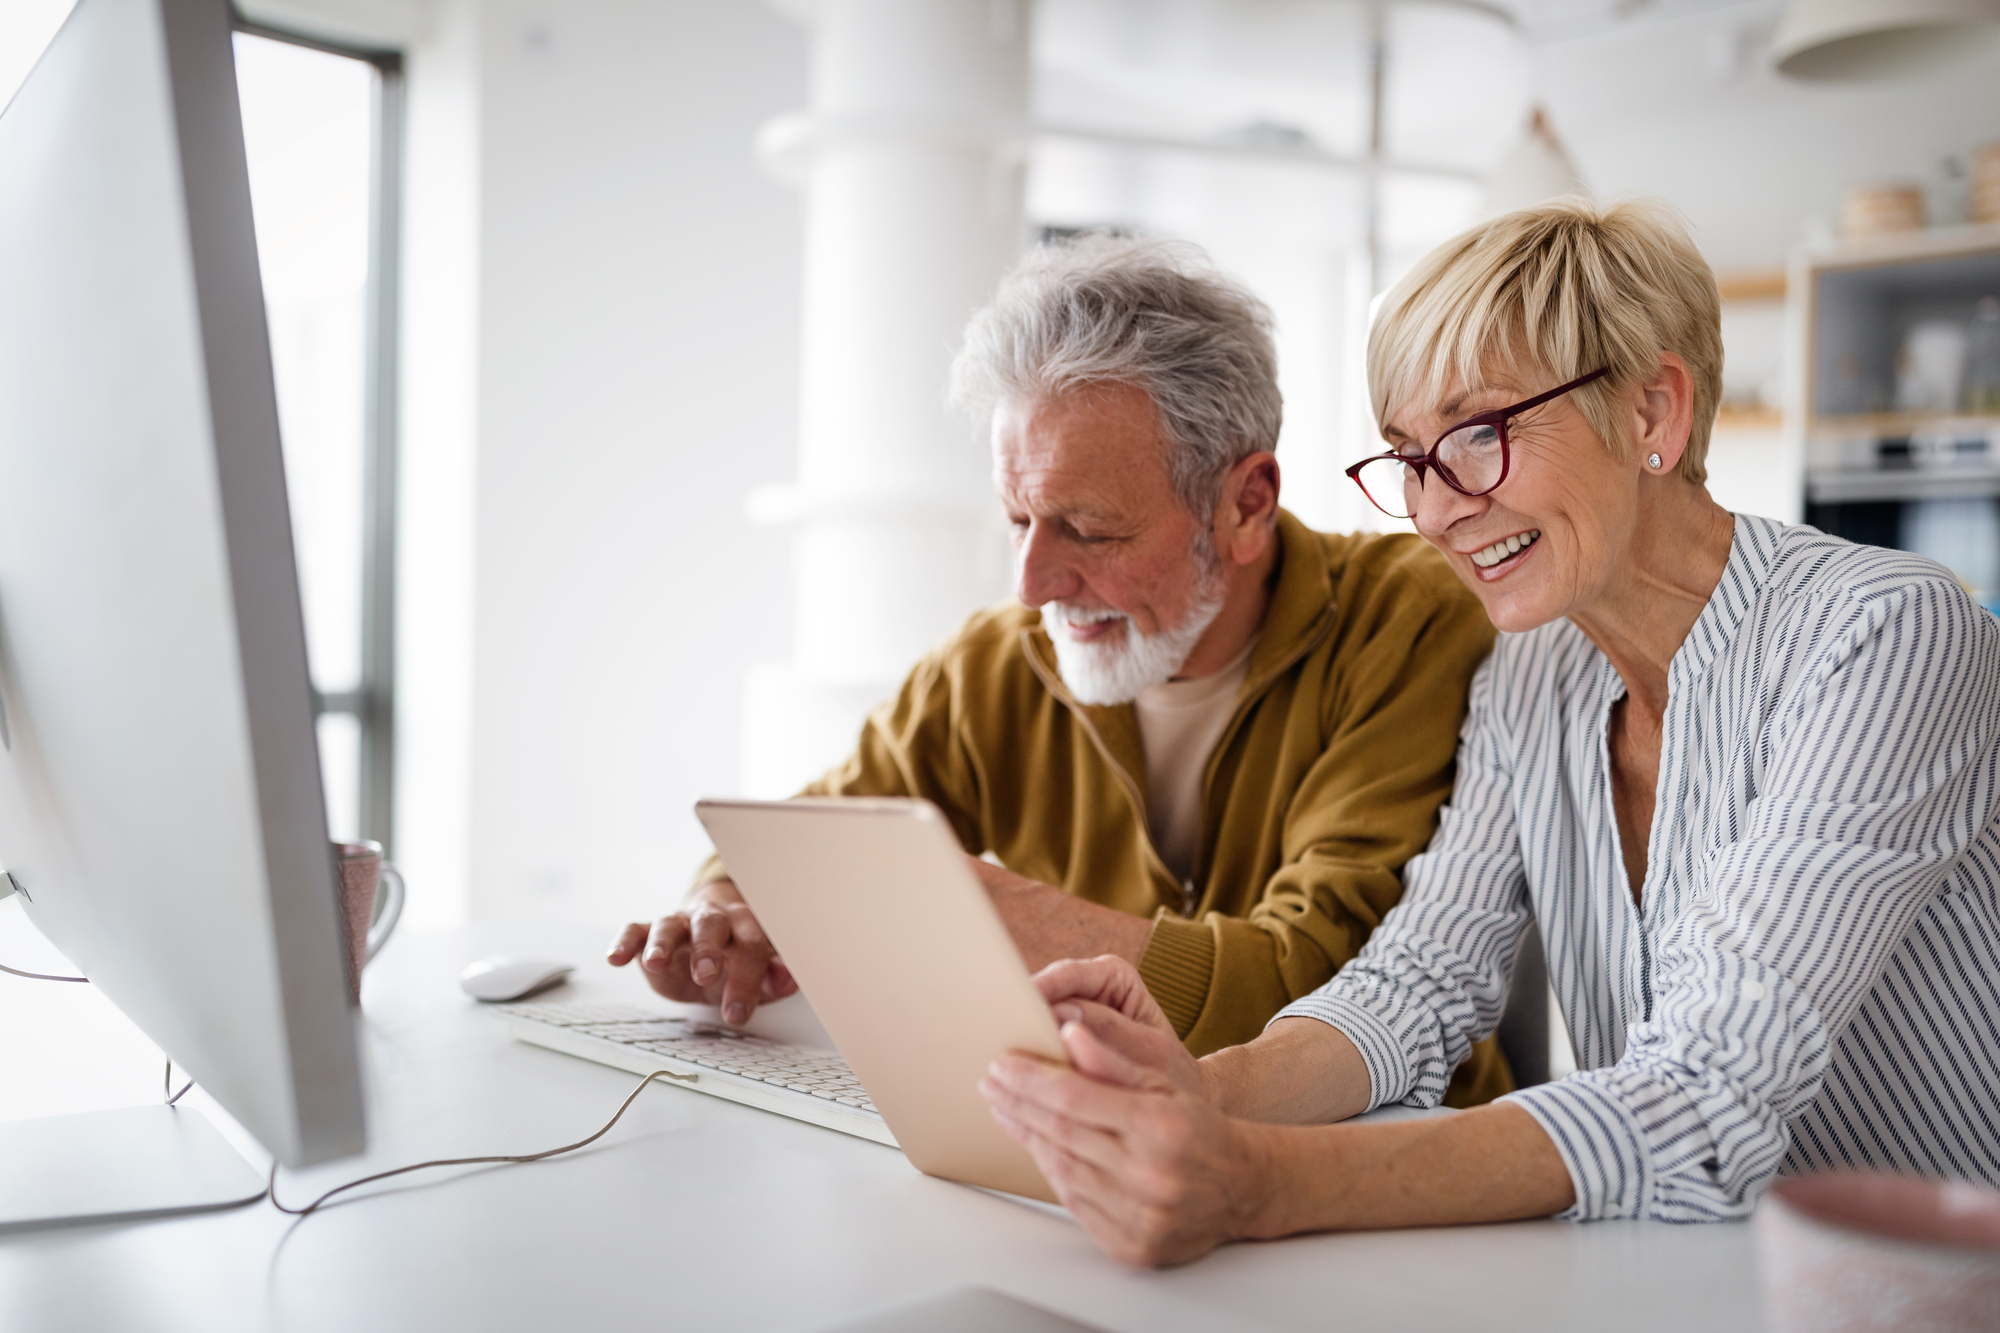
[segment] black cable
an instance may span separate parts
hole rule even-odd
[[[279,1163],[273,1161],[267,1186],[267,1197],[280,1212],[300,1217],[308,1216],[336,1195],[365,1184],[424,1169],[457,1165],[530,1163],[583,1148],[610,1131],[641,1092],[653,1081],[664,1077],[689,1082],[698,1082],[698,1076],[658,1070],[646,1075],[626,1098],[611,1118],[598,1131],[575,1143],[533,1154],[510,1156],[489,1156],[427,1161],[382,1172],[345,1183],[326,1192],[302,1208],[289,1208],[278,1201],[275,1192],[275,1178]]]
[[[434,1160],[394,1169],[351,1181],[328,1191],[301,1209],[287,1208],[275,1196],[275,1180],[278,1164],[274,1158],[267,1184],[267,1196],[278,1211],[301,1217],[311,1214],[335,1195],[368,1183],[419,1170],[453,1165],[514,1164],[534,1162],[584,1148],[610,1131],[644,1088],[657,1079],[666,1078],[690,1082],[698,1082],[698,1076],[659,1070],[645,1076],[606,1123],[590,1136],[575,1143],[533,1154]],[[195,1085],[192,1078],[177,1092],[171,1091],[172,1060],[167,1059],[165,1066],[162,1092],[168,1106],[174,1105]],[[89,978],[38,974],[0,965],[1,972],[29,979],[63,982],[88,983]]]
[[[78,976],[60,976],[27,972],[0,964],[0,972],[25,978],[59,982],[88,983],[89,978]],[[170,1059],[166,1061],[163,1089],[166,1106],[173,1106],[194,1086],[194,1080],[190,1079],[179,1092],[173,1092],[171,1084],[172,1064]]]
[[[64,976],[41,974],[16,969],[0,964],[0,972],[24,978],[60,982],[88,983],[89,978],[78,976]]]

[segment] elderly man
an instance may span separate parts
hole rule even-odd
[[[1441,559],[1413,535],[1317,535],[1278,506],[1280,400],[1266,308],[1175,246],[1100,238],[1032,254],[971,323],[953,374],[956,399],[991,415],[995,484],[1013,529],[1018,602],[979,613],[916,666],[897,696],[869,717],[854,755],[807,790],[814,795],[922,796],[946,814],[978,869],[1030,968],[1064,957],[1118,956],[1134,964],[1189,1049],[1199,1054],[1244,1041],[1352,958],[1401,895],[1400,865],[1425,845],[1452,784],[1454,749],[1471,676],[1493,643],[1488,619]],[[795,986],[722,867],[712,861],[682,911],[625,930],[608,955],[619,966],[638,958],[650,984],[670,998],[719,1004],[731,1023]],[[1484,1047],[1461,1067],[1453,1101],[1483,1101],[1509,1088],[1504,1062]]]

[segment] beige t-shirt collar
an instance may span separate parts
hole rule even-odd
[[[1199,678],[1171,680],[1144,690],[1133,700],[1147,765],[1147,816],[1151,838],[1169,869],[1184,886],[1191,881],[1201,831],[1203,775],[1210,755],[1226,727],[1247,674],[1255,640],[1223,669]]]

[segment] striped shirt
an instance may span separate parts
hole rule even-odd
[[[1453,799],[1428,850],[1406,865],[1406,895],[1347,969],[1278,1016],[1320,1018],[1354,1040],[1372,1077],[1372,1104],[1435,1105],[1472,1044],[1496,1028],[1514,955],[1530,918],[1538,922],[1581,1073],[1513,1095],[1552,1138],[1573,1179],[1577,1201],[1565,1217],[1699,1221],[1746,1215],[1775,1174],[1859,1165],[2000,1184],[2000,627],[1937,564],[1741,515],[1722,579],[1672,663],[1641,909],[1629,893],[1612,801],[1606,728],[1624,684],[1607,659],[1568,621],[1502,637],[1473,684]]]

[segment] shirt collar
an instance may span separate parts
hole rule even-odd
[[[1711,662],[1730,644],[1775,565],[1784,524],[1753,516],[1735,515],[1730,554],[1717,586],[1669,666],[1669,692],[1681,681],[1699,679]]]

